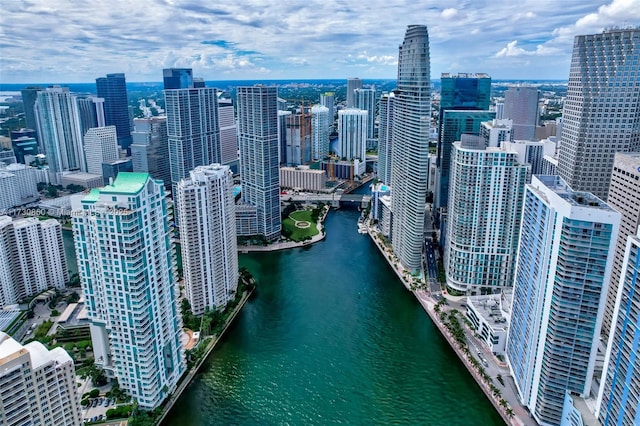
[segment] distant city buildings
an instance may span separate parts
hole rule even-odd
[[[214,309],[223,307],[235,297],[238,280],[238,260],[235,217],[235,203],[233,195],[233,180],[229,167],[216,164],[200,166],[191,171],[189,178],[182,179],[177,186],[176,200],[179,211],[179,222],[185,292],[193,313],[198,316],[204,314],[206,309]]]
[[[537,87],[518,86],[516,87],[509,87],[505,94],[503,118],[512,120],[512,139],[519,140],[535,140],[536,127],[539,119],[539,112],[540,92]]]
[[[113,73],[96,79],[97,96],[104,99],[104,106],[106,125],[113,125],[116,127],[118,143],[123,149],[128,149],[131,143],[131,122],[129,114],[125,74],[121,73]]]
[[[74,361],[64,349],[60,347],[49,350],[41,343],[34,341],[24,346],[0,330],[0,403],[0,422],[5,426],[38,425],[83,426],[82,412],[77,388]]]
[[[253,86],[237,88],[238,127],[238,140],[240,152],[240,174],[242,181],[241,203],[245,206],[238,208],[238,235],[261,235],[268,241],[274,241],[280,238],[281,227],[280,198],[280,188],[278,164],[278,130],[277,87]],[[255,227],[251,224],[255,220]]]
[[[68,274],[63,245],[61,226],[59,222],[54,219],[40,221],[36,218],[13,219],[8,216],[0,216],[0,284],[0,306],[15,304],[26,298],[37,294],[52,287],[59,289],[64,288],[68,280]]]
[[[640,52],[640,27],[629,29],[610,29],[598,34],[575,36],[567,94],[563,109],[562,130],[558,161],[558,173],[573,189],[590,191],[602,199],[607,199],[615,152],[640,152],[640,128],[637,124],[637,111],[640,106],[640,91],[631,88],[637,84],[639,66],[637,62]]]
[[[120,387],[135,399],[141,408],[151,410],[157,407],[173,392],[186,368],[185,356],[180,340],[182,322],[179,316],[174,247],[171,238],[168,209],[163,183],[153,179],[146,173],[120,173],[113,183],[72,200],[74,239],[79,270],[90,326],[95,363],[117,378]]]
[[[131,152],[133,172],[148,172],[152,178],[162,180],[166,186],[171,183],[167,128],[167,117],[150,117],[148,118],[138,118],[134,119],[134,130],[132,133],[132,138],[133,142],[130,148]]]
[[[393,250],[404,267],[411,270],[420,269],[423,243],[424,216],[428,167],[428,153],[431,111],[431,91],[429,49],[429,41],[427,27],[422,25],[409,25],[406,31],[405,37],[399,48],[398,75],[398,88],[394,105],[392,146],[391,175],[392,198],[391,203],[393,217],[391,234]]]
[[[593,378],[607,289],[609,283],[616,237],[621,215],[589,192],[573,191],[559,176],[534,176],[531,183],[526,189],[515,279],[512,311],[506,347],[507,361],[521,401],[530,411],[536,421],[541,424],[560,424],[566,390],[586,398],[589,394]]]

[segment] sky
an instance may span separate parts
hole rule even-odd
[[[431,78],[436,79],[444,72],[487,72],[494,79],[567,79],[574,35],[600,32],[606,27],[640,25],[640,0],[612,0],[608,2],[585,0],[461,0],[457,1],[411,0],[134,0],[3,0],[0,18],[0,81],[4,83],[60,83],[91,82],[107,73],[124,72],[128,82],[162,81],[162,69],[174,67],[193,68],[195,76],[210,80],[340,79],[349,77],[395,79],[397,74],[398,45],[402,42],[407,24],[427,24],[430,40]]]

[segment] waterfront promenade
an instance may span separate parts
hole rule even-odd
[[[377,231],[369,226],[367,228],[370,237],[407,290],[412,292],[427,314],[479,386],[506,424],[514,426],[536,426],[537,424],[529,415],[525,408],[520,404],[515,386],[504,363],[497,360],[489,350],[475,337],[473,331],[462,321],[468,348],[473,350],[470,355],[465,354],[459,344],[451,333],[441,321],[436,310],[437,300],[432,296],[441,297],[440,295],[432,295],[425,284],[423,277],[421,283],[417,283],[418,279],[404,269],[390,248],[385,245]],[[468,358],[481,351],[487,363],[484,371],[490,376],[491,384],[499,389],[500,394],[496,396],[488,383]],[[444,311],[450,311],[461,305],[460,300],[452,302],[453,307],[446,304],[439,308]],[[503,378],[504,386],[496,379],[499,374]],[[501,405],[501,399],[507,402]]]

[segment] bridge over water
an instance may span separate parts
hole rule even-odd
[[[355,204],[359,203],[361,208],[365,208],[371,200],[371,196],[363,194],[338,194],[334,193],[328,194],[305,193],[301,194],[281,194],[281,201],[291,201],[317,203],[319,202],[328,203],[333,207],[339,207],[341,203],[343,205],[349,203]]]

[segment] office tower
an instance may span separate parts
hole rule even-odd
[[[529,183],[532,175],[543,174],[543,162],[545,145],[543,141],[518,140],[514,141],[506,141],[502,142],[502,146],[509,150],[517,152],[518,156],[518,160],[521,164],[528,165],[529,169],[527,183]]]
[[[256,216],[257,225],[254,229],[268,241],[276,241],[280,236],[281,227],[279,175],[278,164],[278,134],[277,87],[254,86],[252,87],[238,87],[237,91],[238,105],[238,139],[240,151],[240,173],[242,181],[242,202],[256,209]]]
[[[355,89],[354,93],[355,101],[355,108],[368,111],[367,126],[367,139],[372,139],[375,135],[375,123],[377,100],[375,87],[364,89]]]
[[[504,102],[496,102],[495,106],[496,118],[497,119],[502,120],[500,119],[504,119]]]
[[[311,109],[312,118],[311,116],[312,154],[312,160],[321,160],[327,157],[329,154],[330,135],[332,119],[330,119],[330,112],[329,108],[321,105],[314,105]]]
[[[294,166],[311,163],[312,153],[312,147],[311,136],[312,128],[311,123],[312,119],[305,114],[291,114],[285,116],[286,148],[286,164],[289,166]]]
[[[36,138],[36,131],[32,129],[21,129],[12,131],[11,132],[11,140],[14,153],[16,157],[16,161],[23,164],[28,163],[24,156],[34,156],[38,154],[38,144]]]
[[[399,48],[398,72],[396,98],[394,105],[391,171],[392,203],[393,220],[392,227],[392,238],[393,250],[405,268],[413,270],[420,268],[423,240],[423,229],[428,167],[429,167],[428,153],[431,112],[431,91],[428,28],[422,25],[409,25],[403,42]]]
[[[189,172],[198,166],[221,162],[220,131],[218,119],[218,107],[217,92],[216,88],[198,87],[187,87],[174,89],[164,89],[167,120],[167,128],[171,177],[172,185],[176,185],[180,180],[188,176]],[[165,74],[169,71],[179,71],[182,80],[187,70],[164,70]]]
[[[235,122],[235,118],[233,100],[228,98],[218,98],[218,114],[220,138],[220,163],[229,165],[238,161],[237,127]]]
[[[285,99],[277,97],[277,105],[278,111],[288,111],[287,105],[287,101]]]
[[[163,69],[163,81],[165,90],[172,89],[185,89],[194,87],[193,82],[193,76],[192,69],[188,68],[171,68],[169,69]]]
[[[142,409],[153,409],[159,406],[165,398],[173,392],[186,367],[184,354],[180,341],[182,322],[177,309],[178,290],[176,281],[175,254],[169,226],[169,216],[163,183],[153,179],[146,173],[120,173],[113,183],[102,188],[93,190],[86,196],[72,200],[72,214],[75,248],[91,331],[92,343],[96,364],[115,375],[121,388],[134,398]]]
[[[347,81],[346,105],[346,108],[356,108],[355,99],[355,89],[362,89],[363,83],[360,78],[354,77],[356,78],[348,78]]]
[[[84,143],[85,155],[87,162],[87,173],[102,175],[102,164],[119,159],[116,128],[113,126],[107,126],[88,129],[84,137]]]
[[[501,148],[485,147],[483,139],[479,136],[462,135],[462,142],[454,142],[451,157],[451,169],[449,218],[444,257],[447,285],[457,291],[474,293],[482,289],[489,289],[493,292],[504,287],[511,287],[513,283],[518,236],[520,228],[523,200],[527,174],[527,167],[518,161],[518,152]]]
[[[133,172],[147,172],[155,179],[161,180],[168,186],[171,182],[167,128],[167,117],[150,117],[148,118],[138,118],[134,119],[134,130],[132,133],[133,142],[131,146],[132,162]]]
[[[80,121],[75,97],[71,95],[67,87],[52,87],[38,92],[35,109],[38,133],[41,145],[46,155],[49,168],[49,175],[51,183],[57,185],[61,183],[62,172],[77,170],[86,171],[86,165],[80,130]]]
[[[640,128],[637,124],[637,111],[640,106],[640,91],[631,89],[636,84],[640,67],[637,59],[640,54],[640,28],[631,29],[611,29],[598,34],[575,36],[567,95],[563,109],[563,119],[558,161],[558,173],[571,186],[577,190],[588,190],[604,200],[607,196],[615,152],[640,152]]]
[[[38,86],[29,86],[21,90],[21,94],[22,98],[25,115],[26,127],[30,129],[37,129],[37,124],[36,117],[34,109],[37,98],[37,93],[43,90],[43,88]],[[38,140],[40,140],[36,132],[33,136]]]
[[[366,157],[366,146],[367,124],[368,112],[364,110],[350,108],[338,111],[338,130],[339,140],[338,153],[343,160],[350,161],[355,159],[360,160],[362,165],[361,169],[364,168]],[[363,174],[365,169],[354,172],[359,175]]]
[[[238,281],[238,260],[232,174],[228,166],[213,164],[208,166],[199,166],[190,172],[190,177],[180,181],[177,186],[177,201],[184,277],[185,293],[195,315],[202,315],[207,308],[213,309],[223,307],[235,297]]]
[[[485,141],[485,146],[490,147],[500,147],[503,141],[512,141],[512,121],[508,119],[496,119],[481,123],[480,131],[480,135]]]
[[[109,183],[111,179],[115,179],[119,173],[124,172],[133,172],[133,167],[132,160],[130,157],[125,159],[118,159],[109,161],[102,163],[101,172],[103,179],[104,183]]]
[[[535,140],[535,131],[538,123],[539,111],[540,91],[535,87],[521,87],[510,87],[505,94],[503,118],[512,120],[513,123],[512,130],[514,140]]]
[[[640,327],[640,312],[637,308],[640,304],[640,229],[636,235],[628,235],[623,261],[620,285],[616,299],[614,313],[614,326],[611,331],[605,358],[605,365],[598,397],[598,418],[603,426],[616,425],[637,425],[640,421],[640,360],[637,356],[640,352],[640,342],[638,338]]]
[[[460,140],[461,135],[465,133],[478,135],[480,131],[481,122],[491,120],[495,117],[495,113],[489,111],[491,84],[491,78],[486,74],[461,73],[454,75],[444,72],[441,76],[441,97],[439,115],[439,127],[436,165],[438,169],[437,181],[436,185],[437,189],[434,195],[435,204],[438,209],[447,207],[448,202],[450,167],[450,155],[453,143]]]
[[[610,282],[602,329],[602,334],[605,340],[609,337],[613,319],[613,315],[618,288],[618,284],[622,275],[622,266],[628,237],[636,234],[640,223],[640,153],[616,153],[614,157],[614,163],[612,171],[607,203],[621,214],[620,232],[617,236],[616,248]]]
[[[102,127],[106,126],[106,122],[104,106],[104,98],[88,97],[86,98],[76,98],[78,109],[80,128],[80,133],[83,137],[89,128]]]
[[[0,403],[0,422],[5,426],[36,425],[83,426],[81,409],[77,392],[75,369],[73,360],[63,348],[59,347],[49,350],[41,343],[35,341],[23,346],[4,332],[0,332]]]
[[[325,107],[328,108],[329,112],[330,125],[333,126],[333,123],[335,115],[335,92],[326,92],[320,95],[320,104]]]
[[[393,127],[393,114],[395,99],[395,93],[382,93],[379,105],[379,118],[378,141],[378,179],[390,186],[391,178],[392,139]]]
[[[0,216],[0,276],[2,284],[0,288],[0,306],[15,304],[27,297],[35,295],[51,287],[63,289],[68,281],[68,277],[60,222],[53,219],[41,221],[34,217],[13,220],[7,216]]]
[[[559,176],[534,176],[526,189],[515,279],[512,311],[506,346],[508,364],[516,385],[520,399],[539,424],[559,424],[566,390],[585,397],[589,396],[595,364],[599,335],[609,281],[616,236],[621,215],[590,193],[572,190]]]
[[[131,129],[125,75],[122,73],[114,73],[96,79],[97,96],[104,99],[105,119],[106,125],[112,125],[116,126],[118,143],[122,148],[128,150],[131,143]]]
[[[287,124],[288,116],[292,115],[292,111],[287,111],[277,110],[278,130],[278,146],[279,164],[282,166],[286,166],[289,160],[287,156]]]

